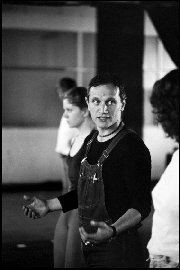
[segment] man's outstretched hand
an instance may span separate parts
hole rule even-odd
[[[24,215],[30,218],[35,219],[43,217],[47,215],[49,211],[49,206],[48,208],[47,202],[48,201],[44,200],[34,197],[31,198],[25,195],[24,194],[23,198],[25,202],[25,203],[22,208]]]

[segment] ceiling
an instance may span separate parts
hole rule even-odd
[[[130,4],[131,5],[138,5],[142,4],[148,6],[171,6],[178,5],[179,3],[179,1],[65,1],[43,0],[36,0],[32,1],[26,0],[2,0],[2,4],[15,5],[43,6],[78,6],[82,5],[93,6],[103,5],[107,3],[113,3],[124,5]]]

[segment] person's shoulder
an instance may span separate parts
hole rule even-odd
[[[97,131],[96,129],[93,129],[87,137],[86,137],[82,146],[82,154],[83,152],[82,156],[84,156],[85,152],[86,152],[88,143],[89,143]]]
[[[124,139],[129,140],[133,140],[131,139],[138,140],[140,139],[140,137],[135,130],[131,128],[125,124],[122,130],[123,133],[124,131]]]
[[[125,126],[125,130],[127,131],[126,135],[124,137],[124,141],[123,143],[127,146],[125,147],[131,148],[135,150],[136,149],[143,149],[149,152],[149,150],[147,146],[145,144],[143,140],[134,129],[130,128],[127,126]]]
[[[95,134],[97,134],[97,130],[96,129],[92,129],[92,130],[89,135],[85,138],[84,144],[86,144],[92,139]]]

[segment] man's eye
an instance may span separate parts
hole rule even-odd
[[[96,105],[100,104],[99,103],[99,100],[95,99],[91,101],[93,102],[92,103]]]
[[[108,106],[112,105],[114,102],[113,100],[109,100],[107,103]]]

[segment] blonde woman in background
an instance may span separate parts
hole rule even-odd
[[[68,172],[68,181],[65,182],[68,183],[68,192],[76,188],[79,175],[79,171],[82,154],[83,155],[81,146],[82,147],[84,140],[90,133],[94,126],[94,125],[90,117],[85,98],[87,94],[86,88],[82,87],[75,87],[65,92],[62,96],[64,113],[62,119],[68,124],[69,130],[74,130],[69,134],[63,139],[65,152],[63,153],[64,157],[65,166],[67,166]],[[80,236],[78,226],[78,213],[77,208],[67,213],[61,213],[58,221],[56,226],[54,238],[54,268],[79,268],[83,267],[80,244],[81,244]],[[73,135],[69,143],[69,150],[67,143],[65,146],[65,140],[69,139]]]
[[[69,185],[68,175],[67,170],[66,158],[68,155],[70,150],[70,146],[72,138],[76,136],[78,132],[79,131],[75,128],[71,128],[68,124],[65,118],[66,117],[61,116],[60,122],[58,130],[55,151],[60,157],[62,161],[63,165],[62,177],[63,183],[63,193],[65,190],[66,192]],[[60,100],[62,100],[62,96],[69,90],[72,88],[77,86],[76,81],[72,78],[66,77],[62,77],[64,78],[60,79],[56,88]]]

